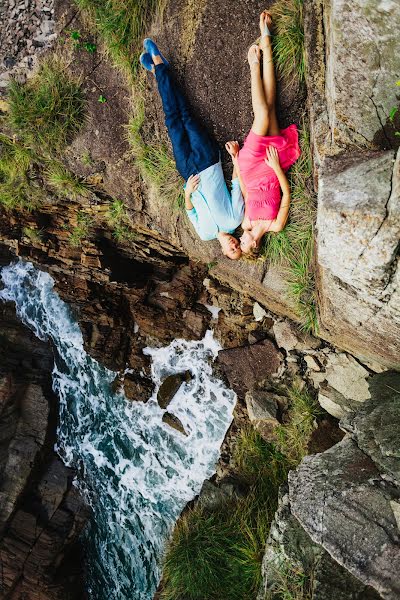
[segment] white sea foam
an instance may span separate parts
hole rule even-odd
[[[102,366],[85,353],[80,329],[67,305],[54,292],[52,278],[27,263],[20,262],[1,269],[4,288],[0,293],[0,299],[15,301],[18,316],[42,339],[52,339],[58,354],[53,371],[53,386],[60,399],[60,415],[57,449],[66,463],[76,468],[79,474],[77,482],[93,508],[93,517],[86,537],[89,566],[89,590],[92,600],[151,600],[159,578],[159,560],[167,538],[180,512],[188,501],[198,493],[205,478],[211,476],[218,458],[220,445],[232,419],[235,395],[213,376],[210,362],[221,349],[209,331],[200,343],[176,340],[166,347],[144,349],[152,360],[152,374],[156,387],[155,392],[146,404],[131,402],[120,393],[112,393],[110,385],[116,374]],[[162,423],[163,410],[157,405],[156,394],[164,376],[186,370],[191,370],[194,379],[183,384],[167,409],[179,418],[188,434],[188,438]]]

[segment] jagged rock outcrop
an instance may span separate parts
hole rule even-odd
[[[345,417],[341,426],[349,432],[342,441],[323,453],[306,457],[297,469],[289,474],[289,491],[282,503],[271,532],[264,563],[265,589],[273,585],[274,573],[282,557],[293,566],[299,563],[309,576],[319,564],[319,575],[314,581],[318,582],[316,598],[327,600],[341,598],[380,598],[396,600],[400,593],[399,567],[400,547],[400,521],[399,517],[400,497],[400,459],[398,449],[400,386],[400,374],[387,372],[372,377],[370,381],[370,399],[365,400],[357,412]],[[341,581],[343,577],[359,584],[350,586],[352,596],[337,593],[335,581]],[[329,571],[320,568],[318,556],[325,556],[329,564]],[[330,578],[326,583],[327,572]]]
[[[50,600],[81,600],[84,596],[82,555],[79,536],[90,514],[73,482],[74,472],[65,466],[54,452],[58,407],[58,401],[51,388],[51,372],[54,360],[50,345],[35,338],[34,334],[19,322],[11,305],[0,303],[0,550],[0,596],[12,600],[39,600],[43,598]]]
[[[318,189],[317,238],[317,276],[318,306],[322,337],[355,355],[373,368],[398,368],[400,351],[399,344],[400,310],[398,253],[400,202],[400,168],[399,157],[393,165],[399,143],[395,135],[398,120],[391,122],[389,118],[390,109],[398,104],[396,83],[400,69],[400,63],[397,31],[400,25],[400,8],[396,2],[386,2],[334,0],[314,0],[306,5],[306,39],[310,119]]]

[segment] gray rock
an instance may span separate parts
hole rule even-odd
[[[254,427],[267,441],[271,441],[274,437],[274,430],[279,424],[278,416],[283,407],[287,405],[287,398],[267,391],[251,391],[246,393],[245,400],[249,418]]]
[[[277,344],[287,352],[294,350],[303,351],[320,347],[321,341],[308,334],[299,331],[295,325],[287,320],[274,323],[273,330]]]
[[[341,423],[341,427],[352,432],[361,450],[369,455],[382,472],[390,476],[400,486],[400,373],[388,372],[373,377],[370,382],[371,399],[365,402],[356,414],[347,417]]]
[[[288,597],[295,598],[295,589],[300,595],[299,582],[303,580],[303,589],[304,597],[310,597],[314,600],[379,600],[380,596],[373,590],[362,583],[331,558],[329,554],[318,545],[314,543],[291,512],[287,487],[282,485],[279,501],[279,505],[272,523],[262,564],[262,576],[263,582],[257,600],[270,600],[278,590],[282,593],[282,589],[286,586],[288,590]]]
[[[310,377],[318,391],[318,399],[321,405],[325,410],[336,418],[342,418],[348,413],[357,410],[361,404],[363,402],[370,398],[370,394],[368,382],[369,372],[351,356],[345,353],[337,353],[331,352],[326,355],[324,370],[310,373]]]
[[[368,456],[360,450],[351,438],[347,437],[339,443],[322,454],[306,457],[297,470],[289,474],[289,495],[292,512],[313,540],[327,551],[335,561],[342,565],[364,584],[373,587],[384,599],[397,600],[400,594],[400,581],[398,575],[400,568],[400,535],[392,505],[399,503],[400,491],[382,478],[376,466]]]
[[[192,377],[190,371],[184,371],[186,372],[173,374],[165,378],[160,387],[157,394],[157,399],[159,406],[163,409],[167,408],[170,403],[180,388],[183,383],[191,381]]]

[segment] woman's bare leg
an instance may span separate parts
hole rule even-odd
[[[261,38],[260,47],[262,49],[263,61],[263,83],[264,93],[268,109],[269,117],[269,123],[267,135],[279,135],[280,131],[276,113],[276,81],[272,50],[271,40],[271,36],[265,36]],[[272,19],[268,11],[264,11],[260,17],[260,24],[261,34],[263,34],[266,25],[271,30],[272,23]]]
[[[261,54],[258,46],[254,45],[249,49],[248,55],[251,77],[251,86],[252,104],[254,116],[254,121],[252,126],[252,130],[255,134],[266,136],[269,126],[269,117],[268,106],[266,101],[260,69],[260,58]]]

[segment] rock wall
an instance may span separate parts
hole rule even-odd
[[[400,139],[394,135],[398,122],[390,123],[389,110],[399,102],[396,84],[400,71],[399,46],[397,32],[400,25],[400,8],[397,2],[348,2],[344,0],[315,1],[306,4],[306,32],[309,101],[318,195],[317,232],[317,286],[320,335],[337,346],[350,352],[375,369],[399,367],[400,311],[398,250],[400,234],[400,160],[396,152]]]
[[[306,457],[296,471],[290,472],[288,494],[283,497],[272,528],[264,560],[264,588],[261,596],[276,584],[276,572],[282,571],[282,561],[287,561],[295,568],[298,564],[312,581],[314,588],[313,600],[361,599],[380,598],[395,600],[400,596],[399,566],[400,546],[400,520],[399,516],[400,484],[399,474],[400,464],[397,439],[400,425],[399,403],[400,399],[400,375],[388,372],[373,376],[369,382],[370,397],[357,411],[341,420],[341,428],[348,433],[343,440],[323,453]],[[321,568],[321,558],[328,561],[329,569]],[[338,584],[344,589],[338,593]]]
[[[58,401],[51,390],[51,372],[53,365],[53,355],[49,344],[40,341],[19,322],[11,305],[1,303],[0,308],[0,552],[0,597],[15,600],[23,598],[34,600],[45,598],[49,600],[81,600],[84,596],[82,556],[79,536],[89,515],[89,511],[72,483],[74,476],[73,470],[66,468],[53,450],[56,436]]]

